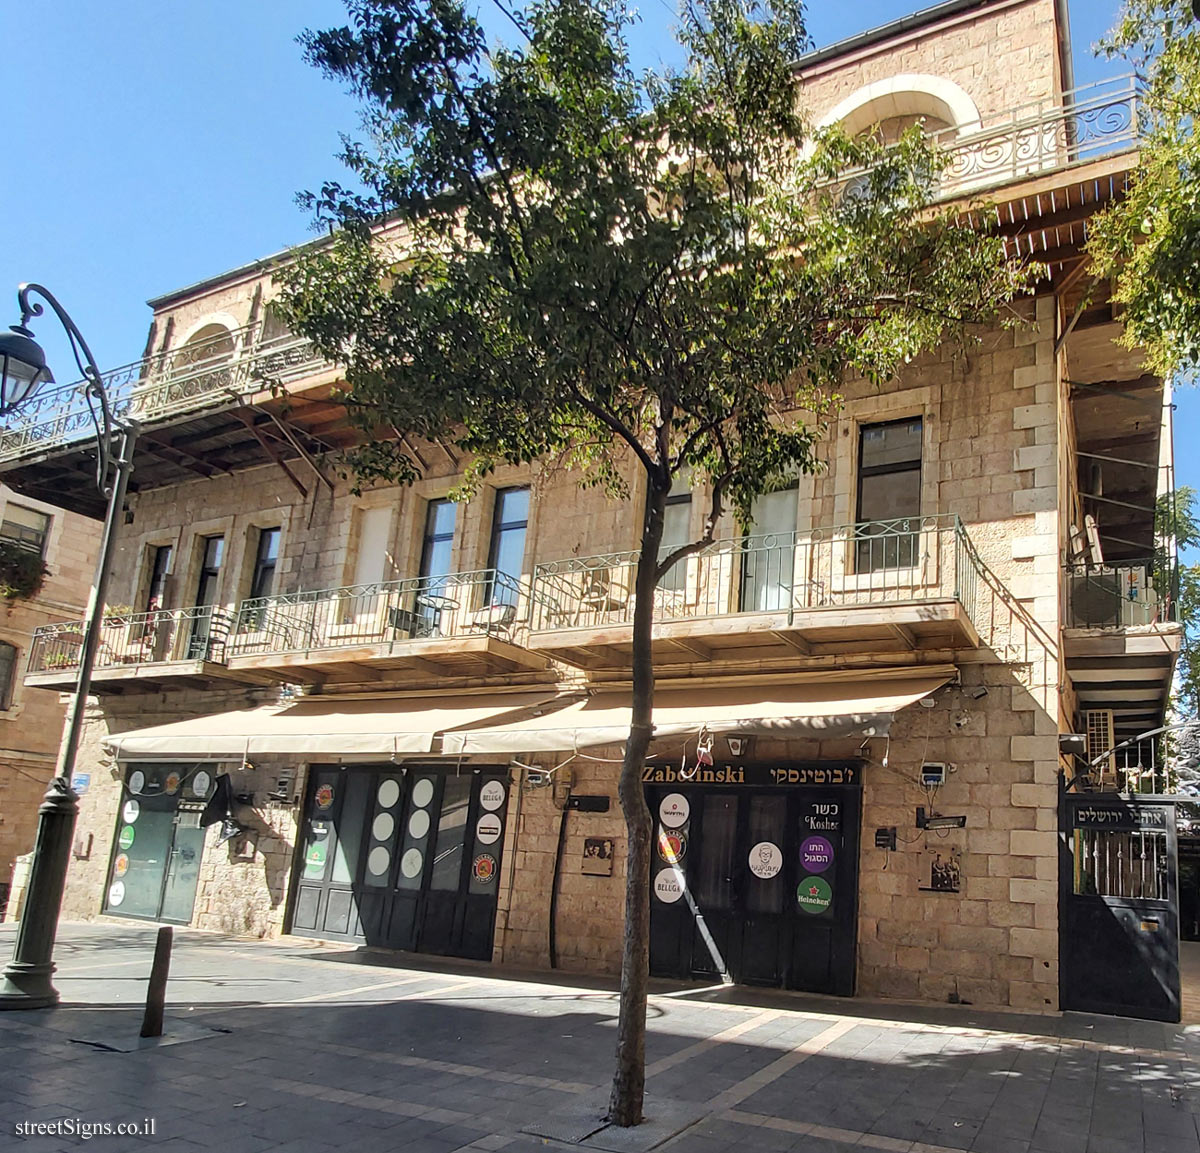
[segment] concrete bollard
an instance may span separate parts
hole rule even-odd
[[[140,1036],[145,1038],[162,1036],[166,987],[168,979],[173,936],[173,929],[169,926],[163,926],[158,930],[152,967],[147,990],[145,1011]]]

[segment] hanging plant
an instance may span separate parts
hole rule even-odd
[[[36,595],[40,590],[49,571],[39,554],[12,541],[0,539],[0,596],[10,600],[27,599]]]

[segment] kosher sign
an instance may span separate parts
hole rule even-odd
[[[645,784],[674,784],[684,786],[759,786],[792,788],[834,786],[854,786],[860,784],[858,768],[852,765],[788,766],[773,766],[760,764],[699,766],[683,776],[675,765],[648,765],[643,768],[642,779]]]

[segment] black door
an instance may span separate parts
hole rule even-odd
[[[846,994],[853,992],[859,799],[856,789],[786,790],[763,788],[694,788],[683,786],[650,790],[651,810],[658,817],[651,903],[651,970],[657,976],[730,979],[736,982]]]
[[[299,863],[291,931],[355,938],[381,947],[484,959],[491,958],[499,873],[508,799],[507,772],[477,768],[457,773],[430,766],[404,769],[314,772],[309,793],[305,848]]]
[[[1156,797],[1097,797],[1093,795],[1065,795],[1062,807],[1063,846],[1060,861],[1060,991],[1062,1008],[1174,1022],[1180,1020],[1180,984],[1178,946],[1177,854],[1174,805]]]

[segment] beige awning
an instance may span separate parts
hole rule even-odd
[[[696,734],[704,727],[711,732],[738,732],[750,735],[825,738],[852,736],[886,735],[895,713],[940,688],[949,675],[901,678],[866,677],[856,680],[693,688],[659,689],[655,692],[654,733],[656,738]],[[603,691],[560,708],[499,725],[484,725],[465,732],[447,732],[442,740],[444,753],[526,753],[563,750],[625,743],[630,727],[630,692]]]
[[[373,758],[430,753],[439,733],[482,723],[513,720],[549,700],[548,692],[376,698],[310,698],[286,707],[272,706],[215,714],[113,735],[104,743],[121,758],[176,757],[203,759],[240,759],[254,755],[297,754],[307,759],[356,757]]]

